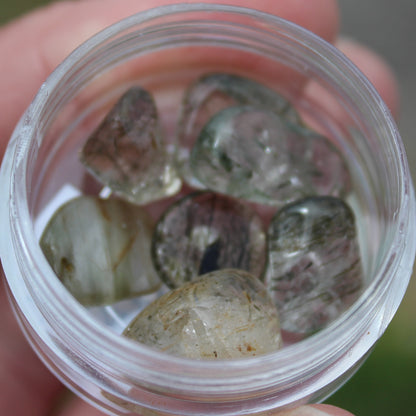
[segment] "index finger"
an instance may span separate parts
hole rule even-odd
[[[0,71],[0,107],[4,116],[0,119],[0,155],[2,155],[6,142],[23,111],[29,104],[41,84],[49,74],[66,55],[90,36],[107,26],[131,14],[157,6],[176,3],[176,0],[146,0],[139,2],[132,0],[117,1],[113,0],[88,0],[73,2],[59,2],[12,23],[0,30],[0,53],[10,59],[3,59]],[[223,0],[216,3],[250,7],[271,13],[296,23],[312,31],[330,41],[334,40],[338,30],[338,12],[336,0],[316,0],[312,2],[305,0],[293,0],[289,2],[284,0],[259,0],[255,4],[250,0]]]

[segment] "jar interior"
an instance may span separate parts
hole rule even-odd
[[[118,48],[110,48],[108,44],[94,51],[87,63],[75,65],[64,79],[49,94],[48,105],[43,108],[36,131],[38,147],[32,147],[28,170],[29,208],[35,234],[38,241],[49,218],[60,205],[77,195],[84,194],[106,196],[109,192],[89,175],[79,160],[80,148],[123,92],[133,85],[139,85],[151,92],[155,100],[168,147],[172,147],[176,133],[179,112],[185,89],[201,75],[212,72],[225,72],[248,77],[268,86],[289,99],[307,125],[327,137],[343,153],[351,175],[352,190],[347,199],[356,216],[366,287],[370,284],[388,247],[389,223],[396,208],[392,180],[388,170],[395,166],[383,167],[388,149],[380,149],[383,143],[377,135],[373,120],[369,120],[357,109],[348,93],[349,83],[340,84],[322,69],[322,61],[305,48],[291,49],[291,40],[283,37],[281,46],[262,37],[255,31],[241,36],[243,28],[239,25],[226,29],[220,24],[210,28],[208,23],[189,23],[180,27],[173,25],[160,32],[158,26],[144,33],[131,31],[112,41]],[[162,287],[158,293],[122,301],[108,306],[87,308],[90,315],[120,334],[137,313],[168,288]],[[146,206],[155,219],[161,214],[155,204]]]

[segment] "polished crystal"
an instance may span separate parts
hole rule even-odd
[[[250,106],[234,106],[218,112],[203,128],[191,152],[190,163],[194,176],[209,189],[236,197],[248,199],[260,203],[280,206],[307,196],[319,194],[343,194],[349,187],[349,175],[342,158],[333,145],[325,138],[303,127],[292,125],[279,115],[269,111]]]
[[[87,168],[99,181],[107,186],[116,194],[134,203],[143,204],[174,194],[180,189],[181,182],[170,160],[159,123],[157,110],[152,97],[147,91],[139,87],[132,87],[118,101],[99,126],[87,140],[81,152],[80,159]]]
[[[179,168],[183,176],[191,185],[202,187],[204,186],[194,177],[189,166],[189,154],[204,125],[217,113],[226,108],[237,105],[251,105],[260,109],[266,109],[277,114],[282,115],[287,119],[297,122],[299,117],[296,111],[287,99],[272,89],[253,80],[238,75],[223,73],[212,73],[201,77],[188,88],[182,105],[177,140],[177,159]]]
[[[55,212],[46,227],[41,237],[40,244],[45,256],[58,277],[72,294],[84,305],[95,305],[108,304],[127,298],[156,291],[160,287],[161,282],[153,266],[150,250],[153,222],[142,208],[116,198],[102,199],[86,196],[81,196],[68,202]]]
[[[294,333],[308,335],[323,328],[345,311],[359,295],[362,287],[362,269],[354,215],[351,209],[345,202],[338,198],[326,196],[327,197],[310,197],[296,202],[281,209],[272,220],[268,232],[268,266],[266,272],[266,284],[275,301],[279,311],[282,329]]]
[[[237,197],[243,198],[266,204],[281,205],[307,195],[313,192],[309,182],[310,176],[308,171],[314,168],[306,161],[302,161],[292,152],[291,133],[282,118],[269,111],[249,106],[237,106],[228,108],[217,113],[206,125],[202,130],[191,152],[190,163],[194,176],[209,189]],[[303,136],[298,146],[303,147],[304,143]]]
[[[248,206],[234,199],[211,192],[196,192],[185,197],[174,204],[167,210],[158,223],[153,236],[152,251],[155,265],[163,280],[171,287],[178,287],[196,278],[200,275],[223,268],[236,268],[248,271],[257,276],[262,274],[265,262],[265,234],[261,220],[255,212]]]
[[[229,359],[260,355],[277,351],[281,346],[281,340],[278,315],[277,310],[261,281],[254,276],[241,270],[227,269],[207,274],[166,294],[145,308],[129,325],[124,332],[125,336],[173,355],[196,359]]]

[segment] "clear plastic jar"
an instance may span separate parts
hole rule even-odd
[[[110,414],[175,415],[232,415],[255,414],[321,400],[334,391],[354,373],[387,327],[399,305],[410,278],[415,251],[415,200],[404,149],[396,127],[385,105],[366,79],[347,58],[321,39],[289,22],[255,11],[224,6],[187,4],[154,9],[128,18],[98,34],[72,53],[49,77],[20,121],[8,146],[1,172],[1,258],[14,308],[28,339],[45,364],[71,389]],[[302,341],[288,346],[276,353],[247,359],[215,362],[176,358],[148,348],[118,335],[129,317],[132,303],[124,302],[113,308],[85,309],[69,294],[53,273],[38,244],[45,211],[77,192],[99,192],[87,178],[77,159],[78,148],[118,96],[131,84],[139,84],[153,92],[168,136],[172,136],[184,87],[199,75],[211,71],[231,72],[250,77],[279,90],[291,100],[307,122],[326,134],[343,152],[352,175],[353,193],[349,200],[357,216],[361,248],[365,266],[365,290],[351,308],[325,329]]]

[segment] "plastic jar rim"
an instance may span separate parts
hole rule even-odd
[[[37,282],[46,290],[49,316],[63,319],[72,317],[61,330],[61,334],[68,330],[68,334],[77,345],[80,353],[97,361],[104,368],[116,369],[122,373],[129,372],[130,379],[141,380],[170,388],[179,379],[192,390],[204,386],[236,388],[235,382],[247,388],[269,385],[314,369],[321,362],[340,353],[340,342],[346,342],[346,328],[350,327],[359,332],[363,330],[364,322],[354,322],[354,316],[360,311],[368,312],[376,306],[367,299],[377,299],[385,292],[389,279],[398,278],[397,271],[391,269],[398,266],[405,242],[405,227],[414,208],[412,189],[402,143],[391,115],[374,89],[356,67],[336,49],[308,31],[280,18],[247,8],[209,4],[179,4],[160,7],[136,14],[115,24],[89,39],[69,56],[50,76],[40,90],[15,132],[16,142],[12,168],[18,165],[24,170],[13,170],[11,182],[11,205],[10,218],[13,244]],[[15,176],[25,172],[30,140],[37,140],[35,128],[36,116],[47,101],[49,92],[56,88],[75,62],[79,63],[92,50],[105,43],[110,38],[153,19],[168,15],[180,15],[196,12],[202,13],[215,11],[225,14],[241,14],[263,22],[269,31],[278,29],[297,40],[307,38],[306,47],[323,51],[332,64],[352,77],[351,88],[364,88],[371,102],[383,116],[384,126],[390,133],[397,159],[401,161],[398,182],[401,188],[402,202],[396,221],[400,226],[394,231],[390,253],[377,270],[377,274],[361,298],[340,318],[318,334],[273,354],[241,360],[233,360],[225,362],[198,361],[173,357],[125,339],[103,327],[85,312],[84,308],[75,301],[58,282],[43,257],[30,224],[30,214],[27,200],[16,203],[15,196],[27,195],[23,188],[27,182]],[[98,352],[88,347],[92,345],[101,345]],[[259,376],[262,370],[267,370],[269,377]],[[74,331],[73,325],[74,319],[79,323]]]

